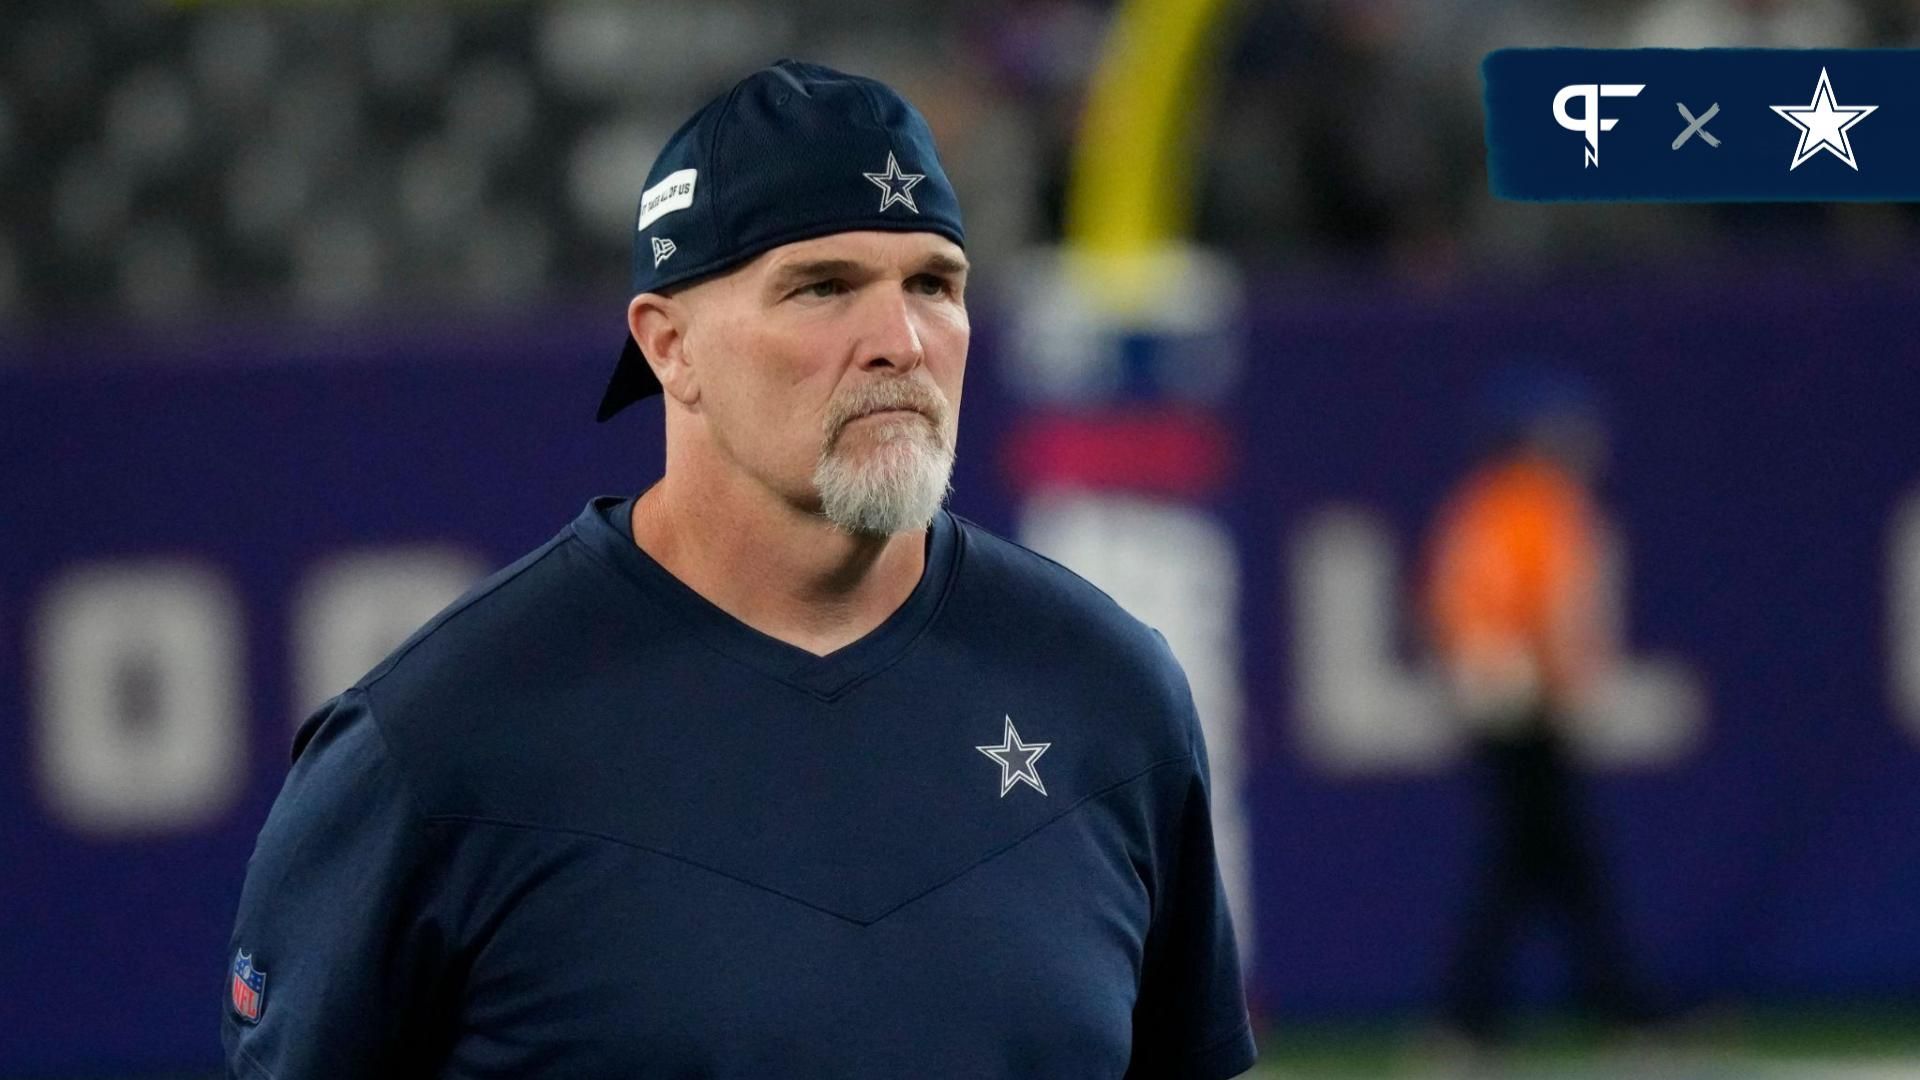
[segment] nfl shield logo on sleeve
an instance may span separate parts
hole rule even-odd
[[[230,1002],[236,1017],[249,1023],[258,1023],[263,1006],[265,974],[253,965],[252,958],[243,951],[239,951],[232,967],[230,985]]]

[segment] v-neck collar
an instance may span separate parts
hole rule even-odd
[[[937,616],[960,562],[962,545],[957,524],[943,507],[929,526],[923,574],[905,602],[867,635],[822,657],[759,631],[724,611],[674,576],[634,542],[631,530],[632,497],[603,496],[592,499],[572,525],[575,535],[623,578],[639,587],[678,618],[714,650],[823,701],[836,699],[898,660]]]

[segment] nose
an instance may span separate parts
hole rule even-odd
[[[873,294],[862,307],[862,324],[857,346],[857,362],[862,368],[877,372],[893,369],[896,374],[910,372],[925,361],[925,347],[907,297],[897,288],[872,289]]]

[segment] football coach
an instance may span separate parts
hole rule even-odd
[[[662,393],[667,436],[664,474],[637,498],[596,498],[556,537],[476,587],[302,725],[291,770],[252,855],[222,978],[223,1039],[230,1076],[255,1078],[454,1077],[1219,1078],[1250,1069],[1255,1053],[1211,833],[1207,757],[1185,676],[1160,636],[1068,570],[945,511],[969,337],[962,216],[922,116],[886,85],[786,60],[748,76],[673,134],[646,179],[637,217],[628,340],[598,414]]]

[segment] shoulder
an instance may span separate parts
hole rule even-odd
[[[569,612],[593,601],[597,566],[568,529],[484,579],[422,626],[357,683],[378,704],[402,703],[421,691],[435,692],[448,680],[494,682],[511,670],[524,669],[526,658],[546,653],[538,645],[545,632],[564,625]]]
[[[461,781],[491,769],[493,763],[535,750],[542,732],[527,719],[553,716],[569,688],[581,684],[595,665],[594,642],[608,639],[614,626],[629,630],[645,620],[609,600],[609,569],[569,528],[485,579],[426,623],[333,703],[304,724],[293,748],[296,761],[338,712],[340,701],[353,701],[430,811],[465,802],[464,791],[486,787]]]
[[[394,671],[416,668],[451,642],[485,635],[490,625],[526,606],[527,601],[565,578],[560,566],[566,561],[560,550],[570,541],[570,533],[565,531],[480,580],[410,635],[378,665],[360,680],[362,684],[381,681]]]
[[[1149,707],[1150,713],[1172,725],[1163,735],[1184,742],[1189,739],[1193,705],[1186,676],[1161,634],[1128,611],[1109,594],[1055,560],[956,515],[963,538],[964,564],[951,601],[961,607],[960,621],[984,629],[997,645],[1041,659],[1064,679],[1075,675]]]
[[[1158,647],[1158,634],[1120,605],[1112,596],[1062,564],[1015,541],[999,535],[957,514],[953,517],[964,539],[965,564],[964,584],[989,593],[1015,607],[1026,617],[1072,624],[1093,633],[1099,645],[1150,652]]]

